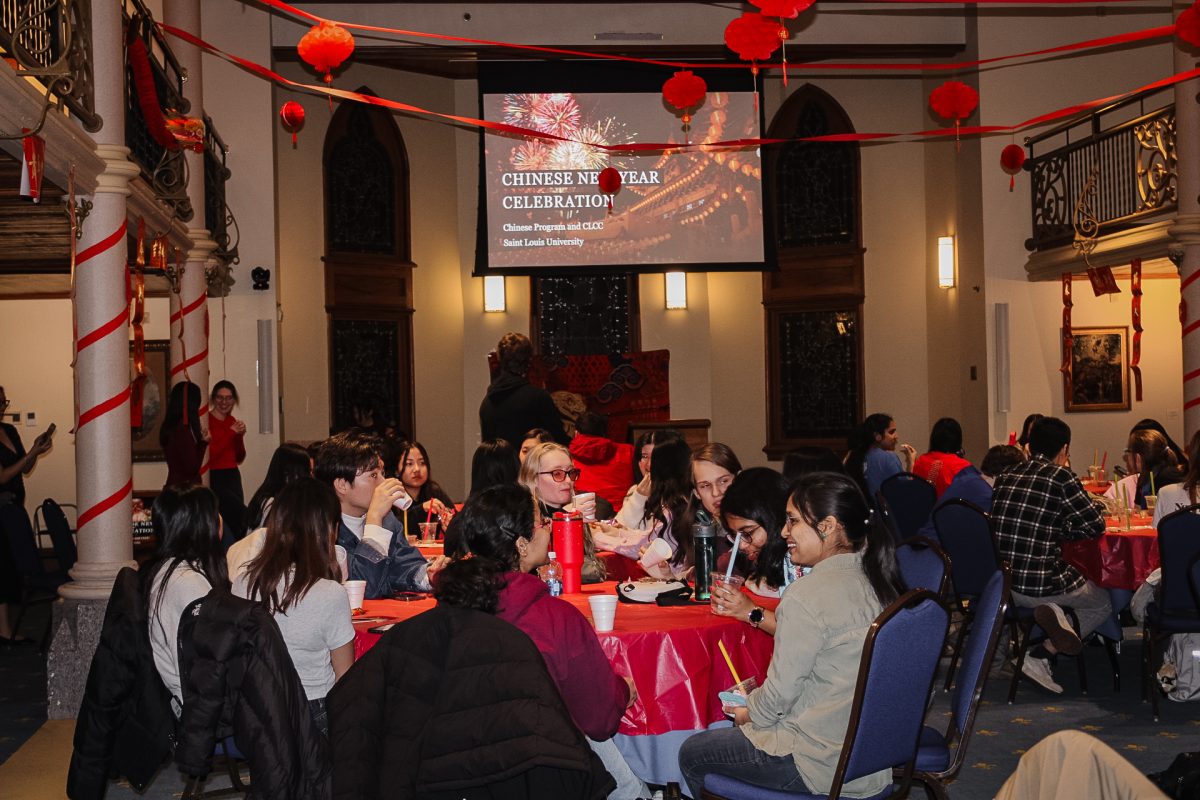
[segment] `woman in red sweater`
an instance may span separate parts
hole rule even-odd
[[[210,487],[218,498],[224,526],[224,542],[226,547],[245,536],[245,502],[239,467],[246,455],[244,440],[246,425],[232,416],[233,407],[238,403],[237,389],[229,380],[221,380],[214,385],[210,399],[209,424],[209,465]]]
[[[533,570],[547,562],[551,521],[535,514],[536,503],[527,488],[514,485],[493,486],[468,499],[463,508],[452,520],[447,539],[457,543],[453,561],[433,578],[433,592],[439,603],[489,612],[521,629],[537,646],[575,724],[580,728],[619,785],[609,798],[649,797],[645,784],[634,775],[611,740],[626,709],[637,699],[633,680],[616,675],[591,625],[579,610],[561,598],[553,597]]]
[[[962,448],[963,433],[960,425],[954,418],[941,418],[933,426],[930,437],[929,451],[918,458],[911,469],[915,475],[928,481],[935,487],[937,497],[941,497],[957,473],[971,464],[963,457]]]

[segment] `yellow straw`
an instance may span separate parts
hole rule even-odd
[[[742,682],[725,647],[723,641],[719,640],[718,643],[719,648],[735,681],[735,684],[739,684]]]

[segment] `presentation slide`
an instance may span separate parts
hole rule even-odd
[[[508,93],[483,95],[484,118],[557,135],[574,141],[526,140],[488,133],[484,139],[487,263],[488,269],[610,266],[643,268],[655,265],[755,265],[764,262],[760,153],[755,149],[638,154],[614,153],[588,144],[684,143],[683,122],[666,108],[660,93]],[[751,92],[710,92],[692,118],[688,140],[693,143],[759,137],[759,115]],[[598,184],[599,172],[609,166],[621,172],[621,186],[611,203]]]

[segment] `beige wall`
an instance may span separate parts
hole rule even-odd
[[[1010,319],[1011,412],[997,412],[994,387],[989,383],[990,438],[993,443],[1006,441],[1009,430],[1018,429],[1028,412],[1060,414],[1072,427],[1077,466],[1096,450],[1109,450],[1109,468],[1123,449],[1129,428],[1142,417],[1158,418],[1175,438],[1182,443],[1182,371],[1177,280],[1145,280],[1143,357],[1144,399],[1128,412],[1064,413],[1062,380],[1058,368],[1061,362],[1061,290],[1058,282],[1031,283],[1026,280],[1024,240],[1030,235],[1030,174],[1018,174],[1014,193],[1007,192],[1007,177],[999,169],[1000,149],[1020,137],[995,136],[982,140],[982,218],[986,274],[988,371],[995,360],[994,303],[1008,303]],[[1044,111],[1131,89],[1172,73],[1171,43],[983,72],[980,78],[983,124],[1012,123]],[[1109,16],[1078,8],[1060,9],[1047,16],[1047,24],[1030,25],[1028,19],[980,11],[980,58],[1170,23],[1166,9]],[[1075,283],[1073,325],[1130,325],[1129,282],[1121,280],[1122,293],[1114,299],[1094,297],[1087,283]]]

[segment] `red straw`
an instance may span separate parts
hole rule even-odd
[[[1105,451],[1102,459],[1100,467],[1101,467],[1101,472],[1103,473],[1106,464],[1107,456],[1107,451]]]
[[[429,507],[427,515],[426,524],[430,523],[432,518],[433,510],[434,508],[431,500]]]

